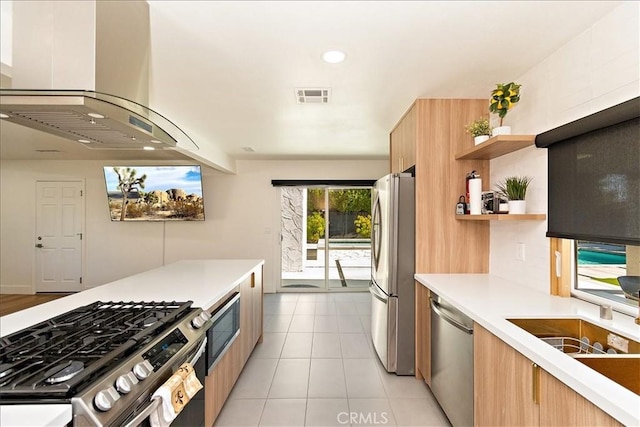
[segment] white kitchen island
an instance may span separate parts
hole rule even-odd
[[[239,260],[184,260],[119,280],[8,315],[0,317],[0,336],[5,336],[24,328],[46,320],[81,306],[101,301],[193,301],[193,306],[207,310],[215,305],[222,298],[250,276],[252,272],[264,265],[264,260]],[[71,405],[0,405],[0,426],[60,426],[71,422]]]
[[[640,326],[635,324],[633,317],[614,312],[612,320],[602,320],[599,316],[599,306],[573,298],[556,297],[530,288],[515,285],[510,281],[487,274],[415,274],[417,281],[471,318],[478,324],[533,362],[622,424],[629,426],[640,426],[640,396],[616,383],[551,346],[507,320],[513,318],[580,318],[624,336],[640,341]]]

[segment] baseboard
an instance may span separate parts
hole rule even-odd
[[[20,286],[18,285],[0,285],[0,294],[24,294],[29,295],[34,294],[32,287],[27,285]]]

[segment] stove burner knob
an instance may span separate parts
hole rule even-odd
[[[126,394],[130,392],[133,385],[138,384],[138,379],[133,373],[129,372],[129,373],[119,376],[116,380],[115,386],[117,391],[121,394]]]
[[[192,326],[196,329],[200,329],[205,323],[205,320],[201,318],[203,317],[197,316],[193,318],[191,322]]]
[[[108,388],[98,392],[94,398],[94,403],[97,409],[103,412],[109,411],[113,405],[120,397],[117,391],[112,387]]]
[[[207,311],[203,311],[200,313],[200,317],[204,320],[206,321],[212,318],[209,312]]]
[[[142,381],[143,380],[144,380],[152,373],[154,369],[150,362],[146,360],[143,360],[145,361],[136,364],[133,368],[133,372],[138,379]]]

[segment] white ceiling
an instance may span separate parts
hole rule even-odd
[[[609,1],[352,1],[319,2],[303,1],[150,1],[152,68],[150,106],[180,126],[200,147],[216,147],[234,158],[287,159],[355,158],[360,159],[385,158],[388,154],[388,133],[414,100],[420,97],[487,98],[496,83],[514,80],[585,29],[621,2]],[[12,141],[17,130],[2,124],[2,159],[24,156],[47,157],[33,151],[34,134],[22,138],[20,147],[9,147],[9,133]],[[333,92],[328,105],[298,105],[294,92],[297,87],[328,87]],[[60,140],[69,156],[126,156],[132,153],[97,153],[75,144]],[[346,51],[347,61],[338,65],[324,64],[320,55],[329,48]],[[252,147],[256,152],[247,154],[241,147]],[[526,87],[522,87],[522,102],[526,102]]]

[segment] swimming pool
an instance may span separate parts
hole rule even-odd
[[[612,252],[600,249],[595,249],[593,250],[585,248],[578,248],[578,264],[581,265],[610,264],[619,264],[626,265],[626,253]]]

